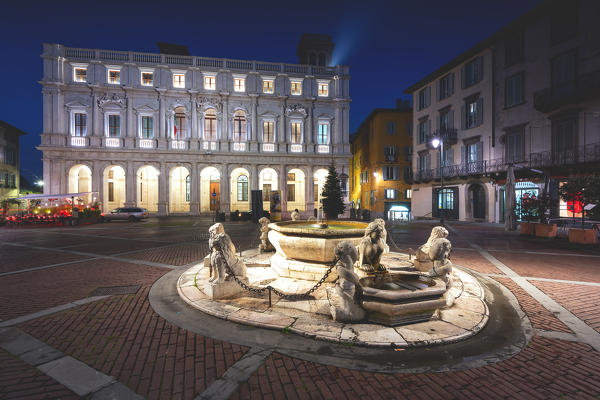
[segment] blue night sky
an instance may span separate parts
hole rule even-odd
[[[0,36],[2,43],[0,118],[28,133],[21,140],[21,172],[28,178],[36,179],[42,175],[41,153],[33,148],[39,144],[42,127],[42,102],[41,87],[37,82],[41,79],[42,61],[40,57],[43,42],[53,42],[75,47],[157,52],[156,41],[163,41],[187,45],[192,55],[297,63],[296,47],[302,32],[331,34],[335,43],[334,63],[350,65],[351,78],[350,87],[352,100],[350,116],[351,134],[374,107],[394,107],[396,97],[408,98],[402,92],[407,87],[536,5],[541,0],[511,0],[495,1],[465,0],[445,1],[433,0],[384,2],[380,1],[270,1],[266,2],[198,1],[157,2],[147,1],[43,1],[20,1],[4,2],[0,16]]]

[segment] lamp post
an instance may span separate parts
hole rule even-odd
[[[434,137],[431,142],[432,148],[436,148],[440,147],[440,162],[439,164],[440,168],[440,172],[441,186],[440,191],[442,202],[440,213],[440,224],[442,225],[444,224],[445,202],[444,183],[443,168],[444,160],[443,156],[444,148],[444,142],[443,138]]]

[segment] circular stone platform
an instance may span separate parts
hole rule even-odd
[[[210,315],[230,321],[261,328],[280,330],[327,341],[354,345],[404,348],[456,342],[467,339],[483,329],[489,318],[489,311],[484,299],[484,291],[477,280],[463,270],[454,268],[454,281],[450,291],[456,299],[451,307],[440,310],[431,321],[393,327],[369,323],[340,323],[331,319],[325,286],[330,284],[325,284],[314,292],[314,299],[297,301],[284,300],[273,294],[272,299],[272,307],[269,307],[267,294],[254,298],[247,292],[242,292],[240,297],[214,301],[208,298],[203,290],[208,283],[209,269],[203,264],[198,264],[183,272],[177,281],[177,290],[181,299],[192,307]],[[298,293],[311,288],[314,282],[286,277],[279,277],[271,268],[266,266],[267,257],[253,253],[245,253],[243,258],[247,263],[247,274],[251,286],[271,285],[286,293]],[[404,258],[403,254],[391,253],[389,257]]]

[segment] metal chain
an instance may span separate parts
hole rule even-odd
[[[270,285],[260,288],[251,287],[237,277],[226,261],[226,259],[221,250],[217,251],[224,264],[227,272],[239,286],[248,291],[254,293],[262,293],[268,290],[273,292],[282,298],[290,300],[298,300],[307,298],[323,284],[335,266],[339,259],[336,257],[323,276],[313,287],[304,293],[294,294],[288,294],[280,291]],[[337,281],[337,277],[334,281]]]

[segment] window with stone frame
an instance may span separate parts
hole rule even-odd
[[[73,136],[77,136],[81,137],[87,135],[87,115],[84,113],[75,113],[73,114],[74,122],[74,129]]]
[[[266,143],[274,143],[275,138],[274,131],[274,121],[266,120],[267,121],[263,121],[263,142]]]
[[[234,113],[234,119],[233,140],[237,142],[241,142],[246,140],[246,133],[247,135],[246,126],[247,126],[246,121],[246,116],[245,111],[239,110]]]
[[[153,131],[153,117],[151,116],[141,116],[141,138],[148,139],[150,139],[154,138]]]
[[[240,175],[237,180],[237,201],[248,201],[248,177],[245,175]]]
[[[216,112],[214,108],[210,108],[206,110],[204,117],[204,141],[217,141],[217,125]]]
[[[506,108],[515,106],[524,103],[524,72],[520,72],[518,73],[506,78],[505,83],[505,106]]]
[[[302,125],[301,122],[292,122],[291,125],[291,143],[294,144],[301,144],[302,138],[302,134],[301,129]]]
[[[108,137],[115,138],[117,138],[121,136],[121,126],[120,122],[121,122],[119,114],[109,114],[108,117]]]
[[[514,163],[524,161],[525,155],[524,149],[525,139],[525,131],[524,126],[519,126],[521,127],[511,129],[506,132],[504,140],[505,146],[505,155],[507,163]]]

